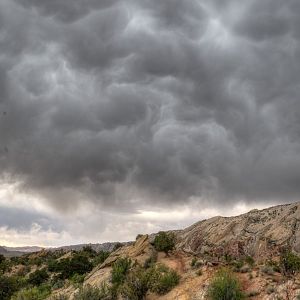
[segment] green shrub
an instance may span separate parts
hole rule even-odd
[[[281,255],[280,260],[280,264],[282,268],[284,273],[287,275],[293,275],[299,272],[300,270],[300,257],[290,251],[286,251]]]
[[[155,237],[154,242],[154,246],[157,251],[162,251],[168,254],[168,252],[174,249],[175,247],[175,237],[173,233],[159,232]]]
[[[84,282],[85,274],[81,275],[80,275],[76,273],[70,278],[70,281],[75,285],[82,284]]]
[[[3,256],[5,255],[0,254],[0,264],[6,260],[7,259]]]
[[[80,253],[76,253],[72,258],[66,258],[62,259],[59,261],[53,260],[53,259],[48,262],[48,269],[50,272],[54,272],[59,273],[59,277],[62,279],[67,279],[71,277],[75,274],[83,275],[84,274],[91,271],[93,267],[93,264],[92,264],[87,256]]]
[[[274,271],[273,266],[267,265],[265,267],[264,265],[261,269],[261,273],[262,272],[268,275],[273,275],[274,273]]]
[[[150,256],[150,257],[145,260],[144,264],[144,268],[146,269],[152,267],[157,261],[157,252],[155,251],[153,251]]]
[[[20,285],[18,281],[15,277],[12,277],[0,276],[0,299],[3,300],[10,299],[13,294],[19,289]]]
[[[78,253],[80,253],[87,256],[92,258],[96,256],[97,254],[97,252],[89,245],[85,246],[84,246],[82,250]]]
[[[190,266],[193,267],[195,266],[197,262],[197,258],[195,257],[193,257],[192,262],[191,260]]]
[[[179,283],[180,276],[174,271],[163,265],[157,265],[152,268],[149,272],[149,289],[153,292],[162,295],[167,293],[168,292]]]
[[[112,283],[118,285],[124,282],[124,281],[129,270],[131,266],[131,259],[127,258],[120,258],[115,262],[113,263],[112,268]]]
[[[122,247],[123,247],[123,244],[119,242],[118,242],[114,245],[113,250],[113,252],[117,250]]]
[[[248,256],[245,257],[245,262],[251,267],[253,267],[255,265],[255,261],[254,258],[248,255]]]
[[[10,270],[11,266],[10,262],[8,261],[10,260],[5,259],[1,261],[0,265],[0,274],[4,274],[5,272]],[[1,260],[1,257],[0,259]]]
[[[55,276],[51,279],[51,285],[53,290],[56,290],[64,287],[65,283],[64,280],[61,279]]]
[[[129,273],[125,280],[124,284],[121,288],[121,293],[123,297],[123,298],[133,300],[141,300],[145,299],[146,294],[148,290],[148,286],[149,276],[147,271],[141,268],[137,268],[137,269]]]
[[[280,273],[281,271],[280,267],[278,262],[274,261],[271,259],[270,259],[266,261],[266,265],[272,267],[273,271],[276,272]]]
[[[221,269],[221,270],[217,272],[217,273],[213,279],[209,287],[208,294],[209,299],[214,300],[237,300],[244,299],[244,295],[241,289],[239,282],[235,276],[227,269]]]
[[[240,270],[244,265],[244,261],[242,260],[235,260],[230,263],[232,264],[234,268],[232,269],[236,272],[240,272]]]
[[[47,298],[50,295],[51,291],[50,287],[47,285],[41,285],[43,286],[25,289],[20,291],[15,295],[10,299],[12,300],[43,300]]]
[[[47,269],[40,269],[42,270],[37,270],[29,275],[28,282],[30,284],[35,285],[39,285],[47,281],[49,277],[49,275],[46,270]]]
[[[74,299],[75,300],[109,300],[110,298],[109,293],[110,293],[108,288],[105,286],[104,285],[100,288],[93,287],[89,285],[84,287],[83,287],[75,294]]]
[[[95,257],[92,262],[92,263],[94,267],[98,265],[103,263],[108,257],[110,254],[110,252],[104,251],[100,251]]]

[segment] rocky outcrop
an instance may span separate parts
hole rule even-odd
[[[148,235],[144,235],[139,238],[136,242],[130,245],[122,247],[112,253],[104,262],[104,263],[97,267],[87,276],[85,280],[85,284],[96,286],[101,286],[105,282],[109,282],[110,278],[112,264],[119,258],[123,258],[127,257],[140,264],[143,265],[146,260],[151,256],[154,250],[153,249],[149,242]]]
[[[183,230],[176,232],[177,238],[177,248],[193,254],[202,254],[209,253],[216,256],[228,254],[235,257],[245,255],[250,255],[258,258],[262,258],[272,255],[276,255],[285,247],[289,247],[296,252],[300,253],[300,203],[281,205],[262,210],[253,210],[245,214],[234,217],[215,217],[207,220],[201,221]]]

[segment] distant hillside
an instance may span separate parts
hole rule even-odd
[[[6,257],[21,256],[26,253],[26,252],[11,250],[13,249],[9,250],[5,247],[4,246],[0,246],[0,254],[4,255]]]
[[[65,246],[54,248],[48,249],[54,251],[63,249],[61,250],[69,251],[74,250],[79,251],[83,249],[83,247],[88,246],[89,246],[94,250],[98,252],[102,250],[102,251],[106,251],[110,252],[114,249],[115,245],[120,244],[124,245],[128,245],[132,242],[126,242],[122,243],[116,242],[108,242],[104,243],[88,244],[81,244]]]
[[[121,243],[115,242],[105,242],[107,243],[85,244],[81,244],[71,245],[53,248],[46,248],[47,250],[52,251],[60,250],[69,251],[73,250],[78,251],[82,250],[84,246],[91,246],[94,250],[98,252],[102,250],[102,251],[106,251],[110,252],[114,250],[115,245],[119,244],[126,245],[130,244],[130,242]],[[44,249],[44,248],[36,246],[13,247],[1,246],[0,246],[0,254],[1,254],[7,257],[20,256],[24,254],[38,252]]]

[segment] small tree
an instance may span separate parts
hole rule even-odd
[[[226,269],[221,269],[215,276],[211,283],[209,287],[208,294],[209,299],[214,300],[240,300],[245,298],[243,293],[241,290],[240,284],[236,277],[232,274],[230,270]]]
[[[154,242],[154,246],[157,251],[162,251],[166,253],[168,256],[168,252],[174,249],[175,247],[175,237],[173,233],[159,232],[155,237]]]
[[[290,251],[285,251],[281,254],[280,261],[280,265],[285,275],[293,275],[300,271],[300,257]]]
[[[2,300],[6,300],[11,299],[11,296],[17,291],[19,287],[18,283],[16,279],[12,277],[0,276],[0,299]]]
[[[128,258],[120,258],[115,262],[113,263],[112,268],[112,283],[116,285],[119,285],[123,283],[130,268],[132,263],[130,259]]]
[[[0,264],[4,262],[6,260],[4,256],[5,255],[0,254]]]
[[[29,275],[28,282],[29,283],[33,285],[39,285],[43,283],[48,280],[49,276],[49,275],[46,270],[47,269],[40,269],[42,270],[37,270]]]

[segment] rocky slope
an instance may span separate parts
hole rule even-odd
[[[175,236],[175,249],[167,255],[156,250],[153,244],[156,234],[146,235],[141,235],[135,242],[127,243],[110,254],[103,263],[97,265],[90,273],[86,273],[83,285],[99,287],[112,284],[112,267],[114,262],[121,258],[130,258],[133,268],[138,266],[145,269],[145,262],[154,259],[157,265],[164,265],[176,271],[180,276],[179,284],[166,294],[160,295],[148,290],[145,300],[203,300],[207,299],[207,291],[212,279],[217,271],[224,267],[232,270],[240,282],[244,293],[248,295],[247,299],[259,300],[292,299],[300,299],[300,274],[297,273],[287,277],[279,261],[279,257],[283,249],[288,249],[300,254],[300,203],[290,204],[277,206],[262,210],[253,210],[243,215],[232,217],[216,217],[201,221],[183,230],[171,231]],[[52,291],[49,300],[58,299],[54,296],[63,295],[72,300],[78,291],[78,286],[67,279],[62,287]],[[63,256],[56,258],[59,262],[62,258],[73,257],[74,252],[68,251],[72,246],[61,251]],[[51,252],[44,250],[30,256],[31,259],[47,257]],[[33,266],[31,272],[46,265]],[[12,273],[20,270],[16,266]],[[118,300],[124,300],[120,296]]]
[[[176,249],[167,256],[160,252],[156,253],[157,257],[157,263],[165,265],[175,270],[181,277],[179,285],[165,295],[147,294],[146,300],[171,300],[175,299],[184,300],[196,300],[207,299],[206,295],[209,284],[216,271],[225,266],[229,266],[224,259],[225,254],[232,256],[235,262],[250,254],[254,259],[255,263],[251,266],[244,262],[243,267],[235,273],[241,283],[245,294],[252,295],[249,299],[262,299],[266,300],[281,299],[296,299],[300,293],[300,279],[298,275],[290,279],[277,271],[268,269],[267,261],[271,259],[277,262],[280,250],[284,247],[289,247],[296,252],[300,252],[300,232],[299,228],[300,212],[300,203],[294,203],[261,210],[254,210],[242,215],[234,217],[215,217],[208,220],[201,221],[183,230],[173,231],[176,236]],[[143,265],[146,260],[153,256],[155,250],[152,243],[156,234],[141,236],[134,244],[124,246],[111,254],[104,263],[98,266],[85,277],[84,285],[100,286],[104,283],[110,284],[112,264],[120,257],[129,257],[139,265]],[[66,289],[55,292],[67,294],[69,299],[73,299],[76,288],[69,287]],[[196,267],[191,262],[197,258],[198,263]]]
[[[178,241],[177,248],[189,253],[196,254],[203,254],[207,252],[213,253],[217,256],[228,254],[235,256],[250,255],[260,259],[264,258],[271,255],[277,255],[282,247],[289,247],[296,252],[300,252],[300,203],[294,203],[292,204],[282,205],[269,208],[262,210],[253,210],[245,214],[234,217],[215,217],[207,220],[201,221],[181,231],[176,232]]]

